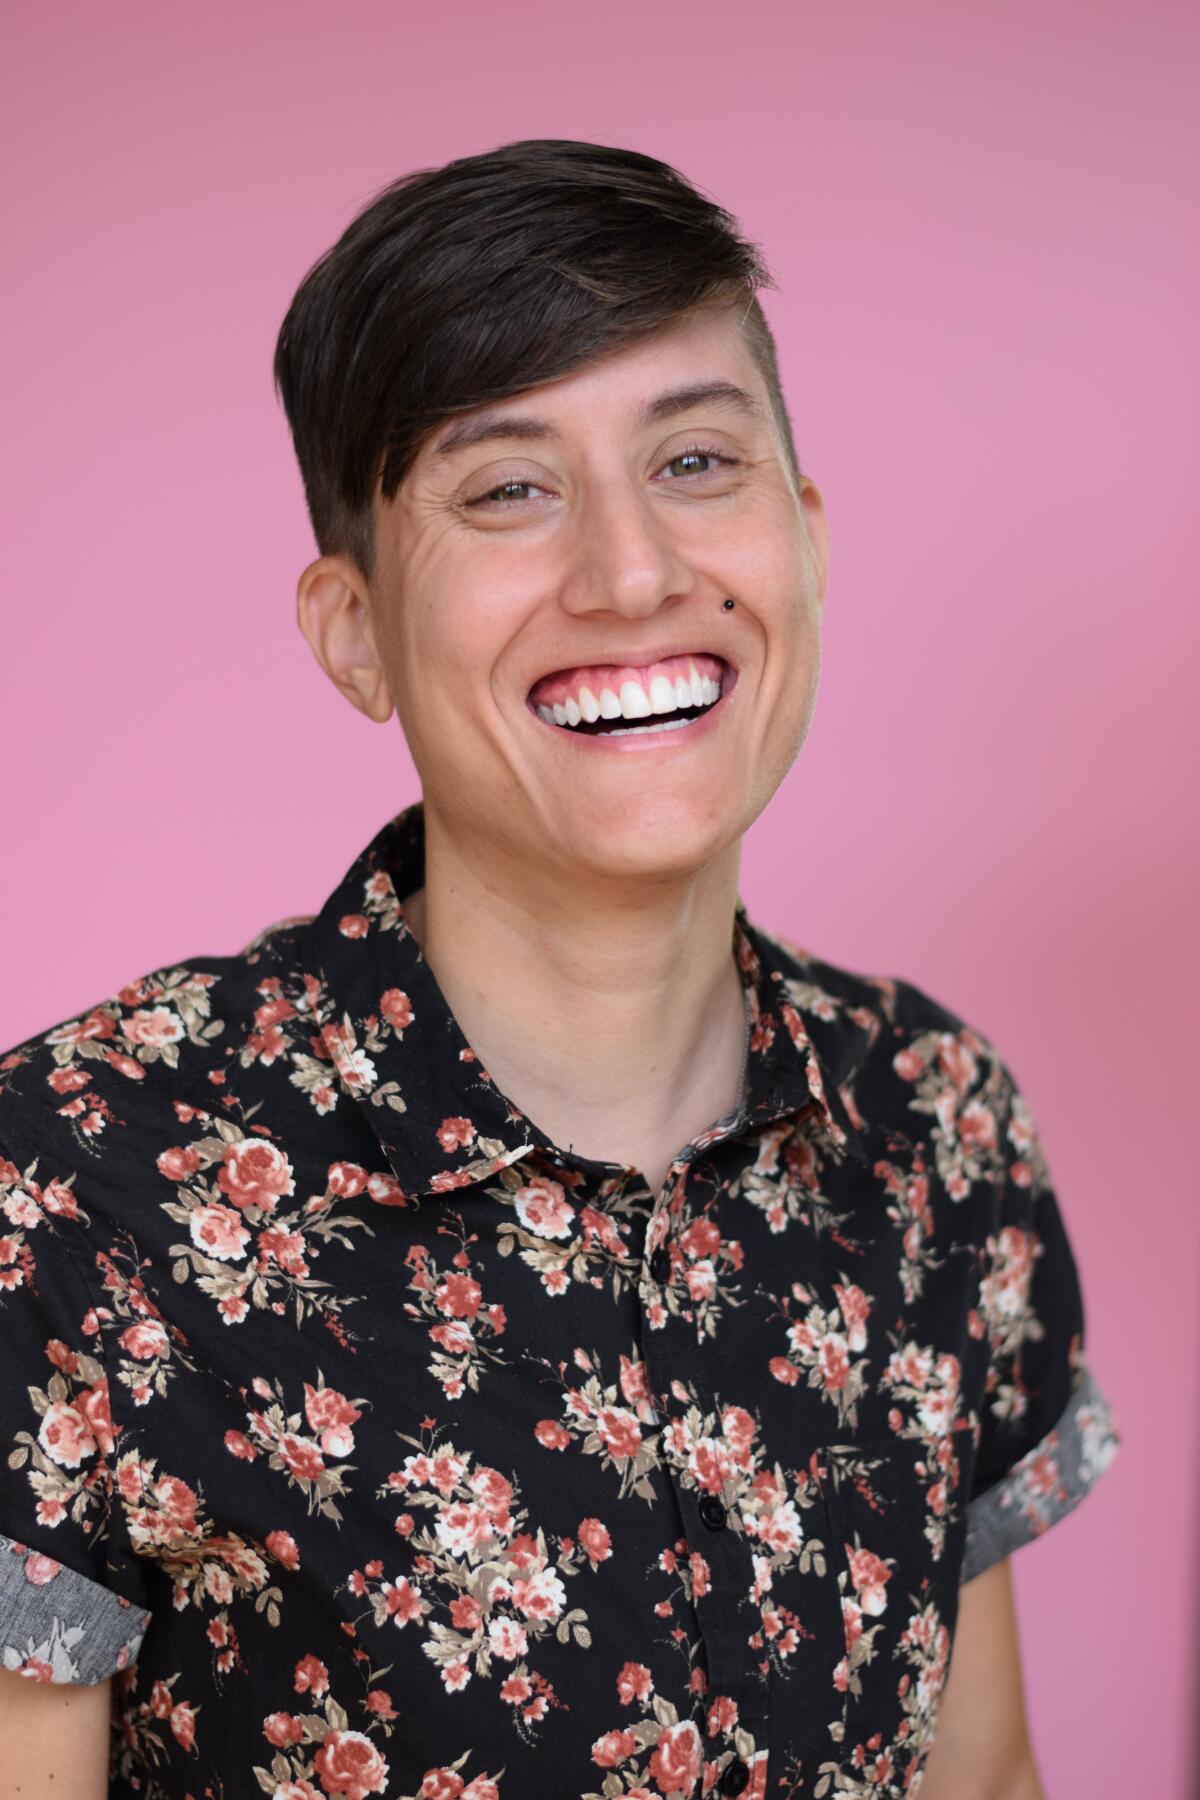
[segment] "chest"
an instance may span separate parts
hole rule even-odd
[[[931,1727],[953,1625],[981,1352],[968,1323],[980,1276],[975,1231],[950,1210],[920,1233],[874,1172],[823,1167],[808,1146],[781,1138],[754,1148],[725,1141],[696,1156],[664,1195],[527,1158],[468,1188],[402,1205],[388,1170],[366,1159],[310,1160],[299,1143],[197,1172],[139,1226],[140,1271],[113,1246],[109,1325],[124,1509],[133,1549],[152,1573],[155,1617],[126,1700],[173,1669],[200,1692],[216,1685],[225,1717],[261,1744],[264,1718],[301,1719],[300,1736],[261,1752],[274,1779],[311,1779],[319,1745],[378,1759],[399,1791],[415,1791],[427,1769],[453,1765],[464,1740],[465,1692],[483,1777],[550,1747],[577,1792],[606,1793],[604,1767],[645,1782],[735,1765],[791,1776],[791,1794],[817,1793],[821,1763],[840,1764],[873,1728],[914,1753]],[[551,1792],[527,1772],[516,1792]]]

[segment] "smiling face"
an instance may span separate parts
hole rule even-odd
[[[396,706],[429,809],[448,830],[569,880],[663,878],[697,869],[741,837],[786,775],[806,736],[818,684],[827,541],[821,494],[805,477],[797,491],[762,379],[730,308],[702,308],[643,342],[491,407],[456,416],[427,437],[392,503],[376,508],[377,567],[369,585],[341,558],[322,558],[301,577],[300,621],[328,673],[360,709],[381,720]]]

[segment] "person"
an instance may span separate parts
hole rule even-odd
[[[640,1796],[1037,1796],[1008,1558],[1073,1510],[1114,1456],[1119,1430],[1085,1352],[1080,1277],[1031,1107],[992,1039],[910,980],[841,968],[794,942],[801,891],[776,932],[751,919],[738,888],[740,845],[804,746],[818,688],[829,537],[820,489],[800,467],[760,293],[772,277],[732,217],[670,166],[626,147],[527,139],[406,175],[379,193],[304,278],[281,326],[274,360],[320,552],[298,579],[298,622],[324,674],[369,721],[400,721],[421,789],[370,841],[316,914],[270,925],[242,950],[162,967],[11,1051],[0,1066],[0,1315],[4,1336],[0,1730],[22,1794],[476,1799]],[[779,851],[799,872],[826,855],[794,811]],[[322,755],[319,717],[293,706],[297,757]]]

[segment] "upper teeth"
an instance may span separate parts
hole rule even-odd
[[[635,679],[624,680],[618,692],[605,686],[597,696],[586,684],[580,687],[577,698],[568,696],[563,704],[539,705],[537,711],[545,721],[573,727],[583,721],[591,723],[600,718],[642,719],[651,715],[668,714],[680,708],[709,704],[719,699],[721,690],[719,682],[702,675],[690,664],[688,677],[681,674],[673,681],[661,674],[652,678],[647,686]]]

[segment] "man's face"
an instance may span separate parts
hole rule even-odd
[[[805,740],[818,684],[827,545],[821,494],[806,480],[797,493],[772,417],[766,388],[729,308],[705,308],[641,344],[478,412],[458,416],[429,435],[393,502],[377,512],[377,568],[369,593],[374,645],[430,807],[449,830],[531,869],[590,881],[676,875],[698,867],[741,836],[772,796]]]

